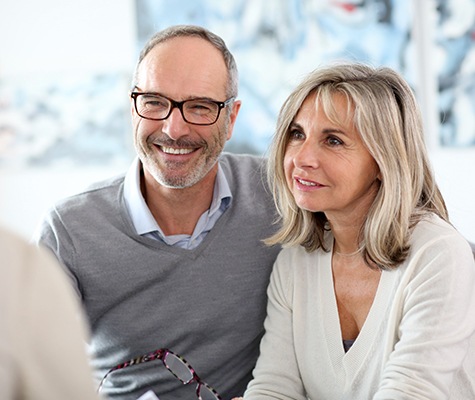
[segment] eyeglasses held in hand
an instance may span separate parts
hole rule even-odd
[[[200,98],[181,101],[176,101],[156,93],[136,92],[131,92],[130,95],[133,98],[136,112],[141,118],[152,120],[164,120],[168,118],[175,107],[179,109],[185,122],[196,125],[212,125],[218,120],[221,110],[229,105],[234,100],[234,96],[223,102],[204,98]]]
[[[188,384],[194,381],[197,383],[196,392],[197,397],[201,400],[222,400],[218,393],[210,386],[200,379],[190,364],[182,357],[167,349],[164,348],[120,364],[108,371],[101,381],[98,390],[100,392],[108,376],[114,371],[134,365],[156,360],[161,360],[164,366],[178,379],[184,384]]]

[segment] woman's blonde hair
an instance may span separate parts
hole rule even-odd
[[[381,179],[379,191],[369,211],[359,237],[360,250],[368,264],[384,269],[394,268],[406,259],[409,249],[409,236],[412,227],[428,213],[433,212],[448,222],[448,215],[445,203],[433,175],[425,145],[420,112],[411,88],[399,74],[388,68],[375,68],[360,64],[340,64],[318,69],[309,74],[288,97],[281,108],[269,156],[268,177],[282,224],[281,229],[266,241],[267,244],[302,245],[310,252],[320,248],[327,251],[324,244],[324,232],[329,229],[324,212],[312,212],[299,209],[286,183],[283,162],[289,138],[289,127],[307,97],[314,93],[329,119],[336,118],[331,102],[334,94],[343,94],[354,109],[354,124],[368,150],[379,166]]]

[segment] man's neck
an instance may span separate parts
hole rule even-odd
[[[153,216],[165,235],[187,234],[191,235],[200,217],[205,211],[209,209],[212,202],[216,173],[209,174],[202,180],[191,187],[182,189],[176,189],[165,187],[156,182],[151,176],[141,176],[141,187],[144,198]]]

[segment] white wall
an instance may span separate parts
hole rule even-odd
[[[0,2],[0,79],[12,73],[18,74],[39,71],[69,71],[89,69],[95,71],[121,68],[126,72],[131,72],[135,59],[134,45],[135,29],[134,0],[83,0],[79,1],[61,0],[16,0]],[[55,200],[78,191],[93,181],[121,172],[126,169],[126,164],[98,168],[79,167],[59,170],[45,169],[28,170],[3,168],[0,172],[0,222],[28,238],[31,236],[42,214]],[[475,242],[475,149],[449,150],[432,148],[430,152],[438,180],[447,202],[452,219],[456,227],[469,239]]]
[[[453,224],[470,241],[475,242],[475,148],[470,149],[452,150],[434,150],[430,152],[431,159],[435,170],[437,181],[444,196],[449,210],[449,215]]]
[[[0,2],[0,79],[7,79],[11,76],[30,76],[43,73],[54,74],[90,71],[96,73],[112,71],[123,71],[130,75],[135,63],[135,17],[133,0],[16,0]],[[29,239],[44,212],[58,199],[78,191],[92,182],[121,172],[126,169],[126,165],[113,165],[105,167],[93,168],[85,166],[58,168],[21,169],[15,168],[4,168],[0,170],[0,222]]]
[[[134,0],[128,0],[16,0],[0,2],[0,75],[36,72],[82,71],[86,70],[103,71],[122,69],[127,71],[134,66],[135,38]]]

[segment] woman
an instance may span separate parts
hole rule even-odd
[[[268,240],[268,244],[282,243],[284,247],[275,264],[269,288],[268,314],[265,322],[266,332],[261,344],[261,354],[244,399],[277,398],[338,400],[397,399],[475,399],[475,265],[469,245],[449,223],[446,207],[431,170],[425,147],[419,111],[410,88],[400,76],[390,69],[351,64],[334,66],[314,71],[294,91],[282,106],[270,155],[269,174],[282,224],[280,231]]]

